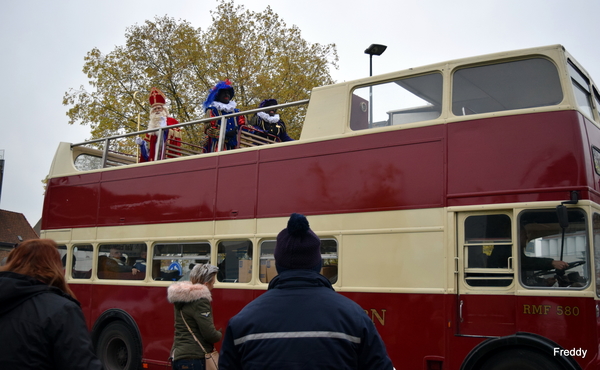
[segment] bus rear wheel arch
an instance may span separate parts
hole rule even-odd
[[[103,364],[106,370],[138,370],[141,363],[141,353],[139,350],[139,340],[134,330],[128,325],[121,321],[114,321],[104,327],[98,337],[96,349],[97,355]]]
[[[581,368],[572,357],[554,356],[554,348],[561,348],[559,345],[548,339],[538,335],[530,333],[517,333],[517,334],[504,337],[488,339],[475,347],[466,358],[461,367],[461,370],[507,370],[511,369],[528,370],[581,370]]]

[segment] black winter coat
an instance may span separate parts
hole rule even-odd
[[[22,369],[51,370],[100,370],[104,367],[94,354],[92,343],[79,303],[74,299],[57,288],[49,286],[31,277],[11,272],[0,272],[0,368],[5,369],[18,370]]]
[[[271,281],[268,291],[251,302],[238,314],[231,319],[227,328],[220,355],[219,368],[229,370],[254,370],[275,369],[298,370],[348,370],[352,369],[371,370],[392,370],[393,366],[387,354],[385,346],[373,323],[358,304],[334,291],[330,283],[326,278],[311,270],[288,270],[282,272]]]

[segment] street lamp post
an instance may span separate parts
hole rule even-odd
[[[370,55],[370,72],[369,76],[372,76],[372,59],[373,55],[379,56],[386,50],[387,46],[379,44],[371,44],[365,51],[365,53]],[[369,127],[372,127],[373,121],[373,111],[372,90],[372,86],[369,86]]]

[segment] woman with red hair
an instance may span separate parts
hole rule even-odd
[[[0,341],[0,364],[7,369],[95,369],[104,369],[101,363],[95,356],[90,336],[79,303],[66,283],[62,262],[55,242],[48,239],[35,239],[23,242],[9,254],[5,266],[0,268]]]

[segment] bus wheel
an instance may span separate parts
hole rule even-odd
[[[137,370],[141,362],[141,355],[135,335],[130,327],[121,322],[113,322],[106,326],[99,336],[97,347],[97,355],[103,364],[106,370]]]
[[[517,369],[522,370],[563,370],[562,366],[558,364],[550,358],[538,352],[527,350],[512,349],[514,350],[505,350],[492,355],[483,363],[480,369],[483,370],[513,370]]]

